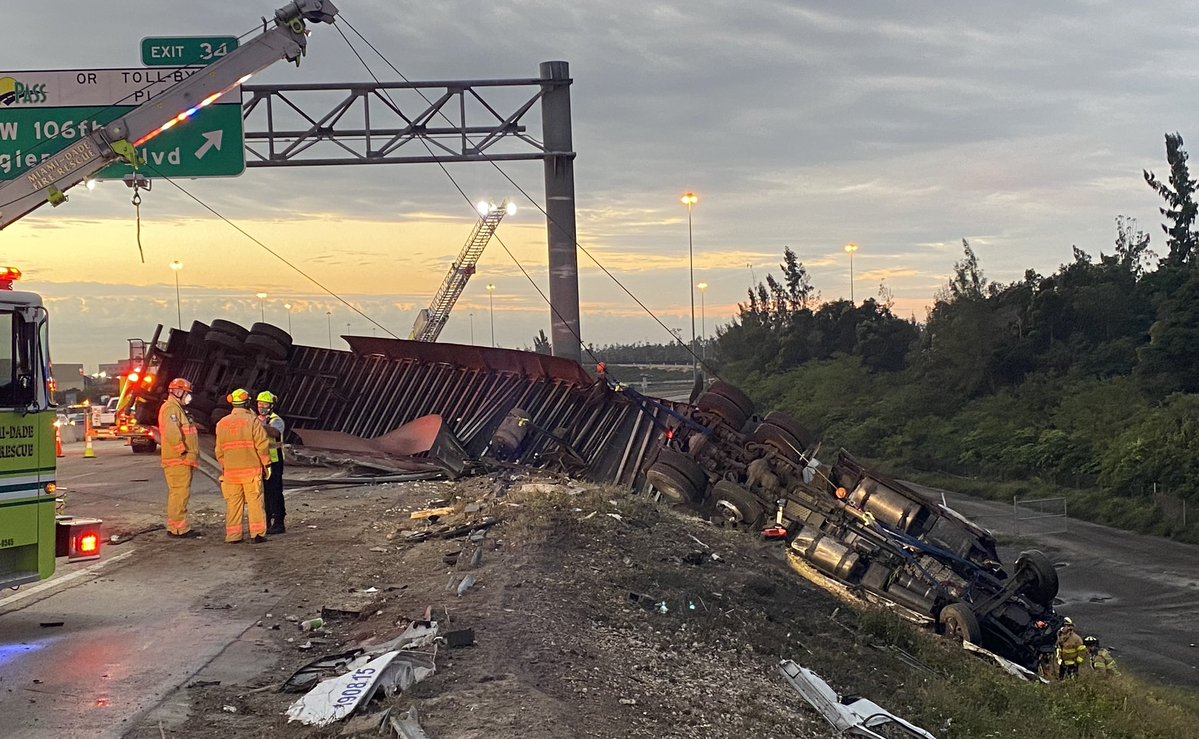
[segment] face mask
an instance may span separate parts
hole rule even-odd
[[[181,403],[186,406],[192,402],[192,393],[186,391],[181,398]]]

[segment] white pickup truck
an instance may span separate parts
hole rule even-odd
[[[113,396],[108,398],[104,404],[99,404],[92,407],[92,425],[94,429],[113,427],[116,423],[116,414],[118,405],[120,400],[119,396]]]

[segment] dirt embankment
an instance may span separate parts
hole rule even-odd
[[[130,736],[335,736],[345,729],[341,723],[321,730],[287,722],[283,712],[297,696],[270,689],[306,661],[367,641],[390,639],[429,608],[443,630],[474,629],[475,645],[463,648],[438,647],[437,674],[385,702],[400,712],[415,704],[424,728],[434,737],[664,737],[827,736],[828,728],[776,673],[778,659],[791,658],[817,670],[841,691],[867,694],[897,713],[905,708],[892,694],[911,676],[901,663],[867,646],[830,616],[840,604],[789,572],[778,548],[744,532],[723,530],[619,491],[594,489],[567,481],[534,483],[501,475],[448,484],[396,485],[346,493],[299,494],[291,499],[290,532],[254,549],[264,571],[292,570],[298,585],[247,637],[272,648],[279,659],[247,684],[196,685],[183,691],[191,717],[170,727],[148,719]],[[358,601],[369,588],[377,588],[360,617],[330,617],[323,632],[305,634],[295,621],[319,615],[321,608]],[[491,516],[501,518],[481,543],[437,537],[441,530]],[[459,510],[433,524],[410,521],[410,513],[439,499]],[[477,583],[460,596],[447,590],[448,581],[471,575]],[[408,540],[415,531],[435,534],[421,542]],[[837,620],[857,625],[843,606]],[[477,566],[470,563],[476,545],[483,551]],[[642,605],[630,603],[630,593],[646,596]]]

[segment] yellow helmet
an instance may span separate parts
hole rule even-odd
[[[277,396],[269,391],[262,391],[256,396],[256,401],[260,403],[266,403],[273,404],[277,403]]]
[[[231,392],[227,397],[228,402],[234,405],[246,404],[250,398],[249,392],[244,389],[239,388]]]

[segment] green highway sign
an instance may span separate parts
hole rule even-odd
[[[231,36],[217,36],[215,37],[168,37],[164,38],[150,37],[142,39],[141,44],[142,63],[147,66],[201,66],[214,63],[238,48],[238,38]]]
[[[150,178],[161,177],[177,178],[235,176],[244,172],[243,122],[240,104],[215,104],[203,109],[186,121],[176,125],[139,147],[138,154],[146,162],[141,172]],[[0,181],[15,179],[39,163],[42,159],[65,148],[83,136],[132,110],[132,106],[115,106],[106,108],[31,108],[0,111]],[[119,179],[132,171],[128,164],[118,163],[105,168],[96,179]]]

